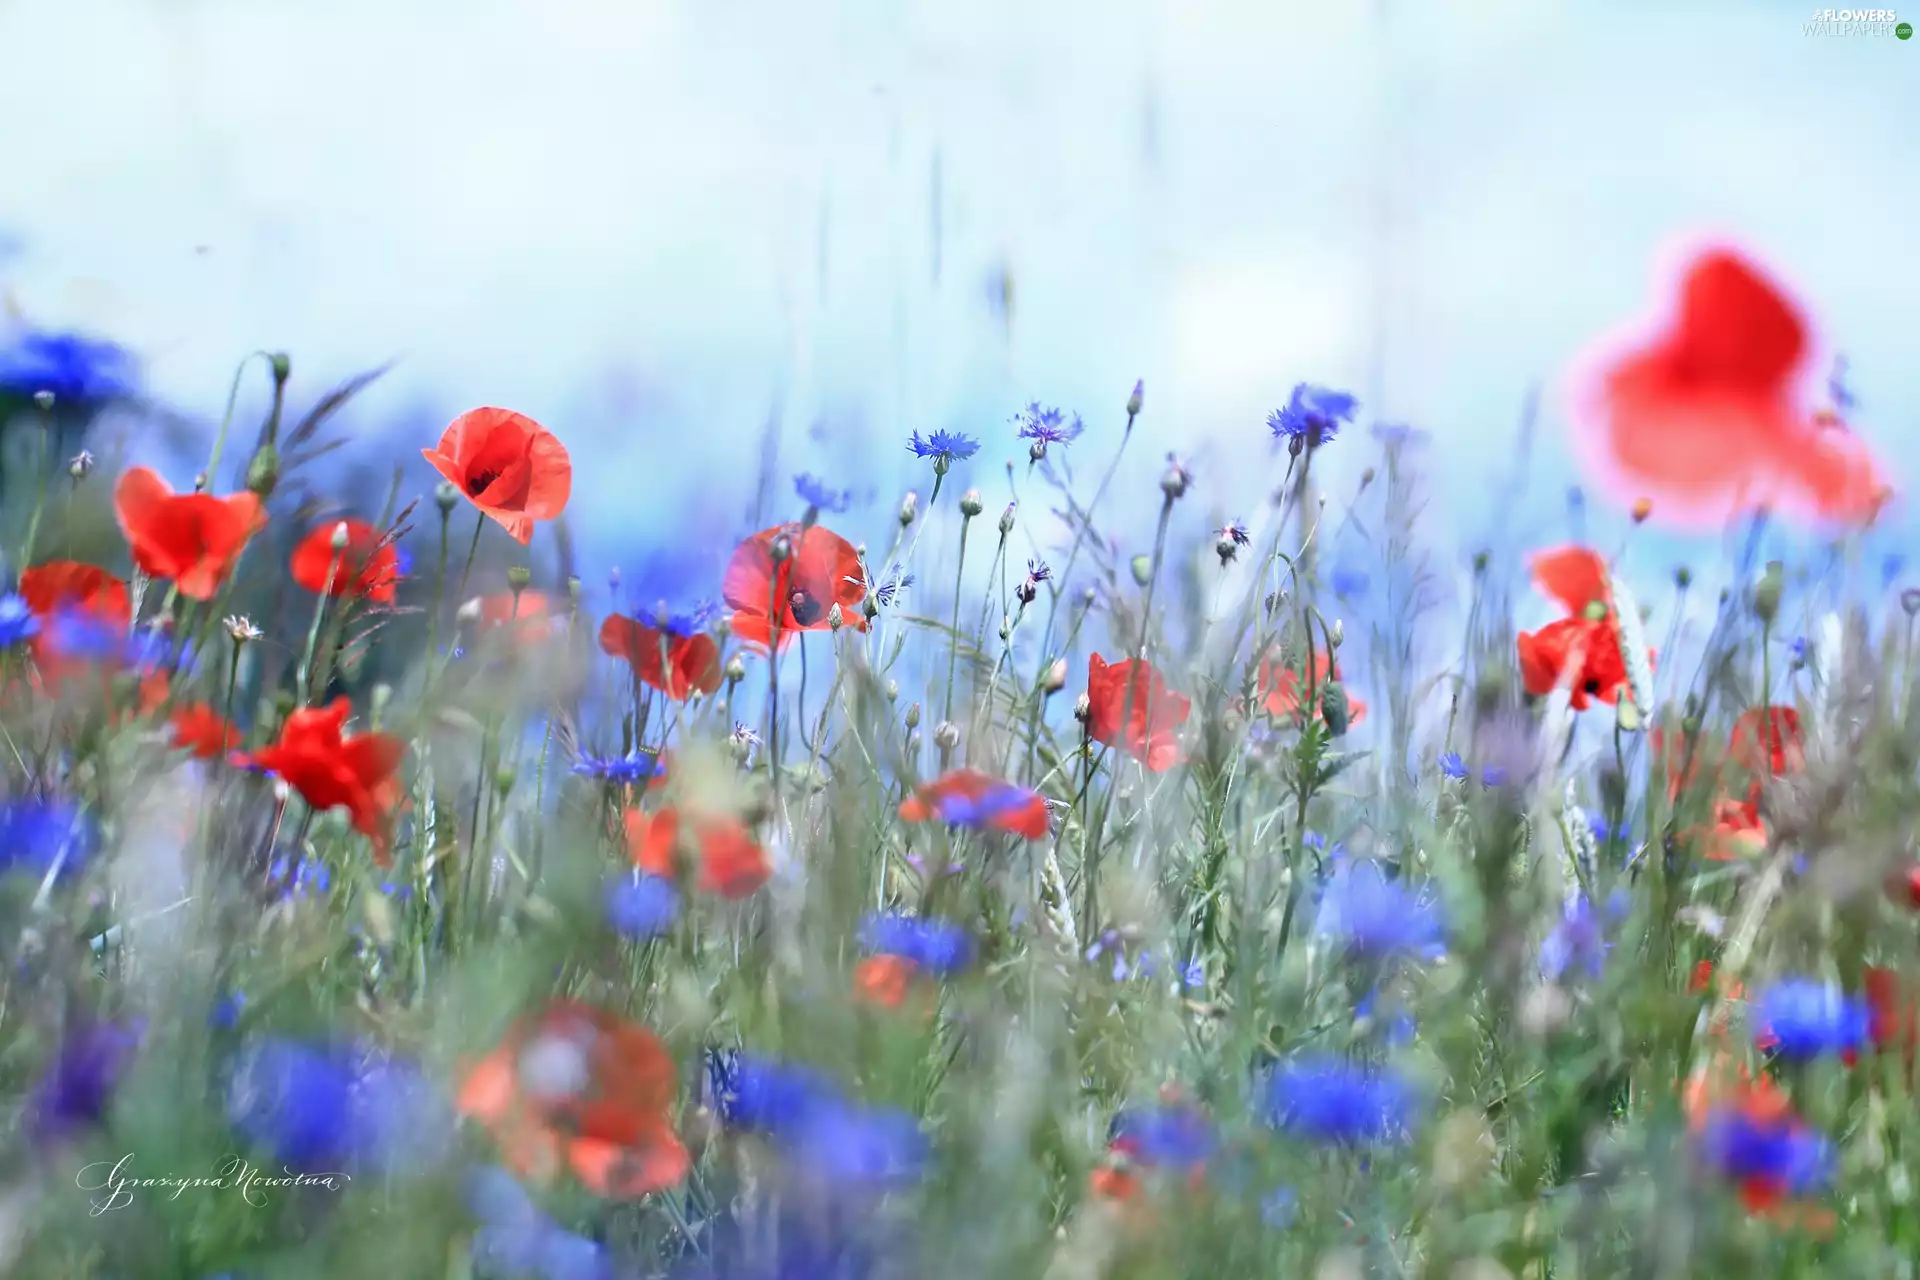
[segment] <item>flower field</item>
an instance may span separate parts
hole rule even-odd
[[[1808,307],[1740,251],[1702,248],[1630,339],[1608,339],[1574,372],[1570,442],[1592,482],[1564,541],[1484,550],[1453,583],[1421,534],[1423,432],[1374,420],[1351,393],[1303,381],[1271,415],[1270,502],[1245,520],[1210,515],[1206,469],[1167,452],[1156,492],[1120,495],[1122,461],[1177,445],[1142,384],[1080,414],[1034,402],[993,423],[902,430],[915,490],[872,510],[817,474],[764,476],[758,518],[692,531],[623,567],[579,562],[569,530],[574,469],[592,462],[565,424],[480,406],[365,475],[336,467],[343,415],[374,374],[315,396],[286,354],[244,361],[205,460],[170,461],[122,427],[141,412],[139,362],[102,340],[27,331],[0,352],[5,592],[0,598],[0,1108],[0,1271],[29,1278],[491,1277],[818,1280],[932,1278],[1913,1276],[1920,1251],[1914,1066],[1920,1045],[1920,676],[1905,561],[1867,552],[1897,494],[1842,375],[1817,365]],[[1655,530],[1713,540],[1728,548],[1680,566],[1645,548]],[[261,421],[235,414],[242,386],[271,389]]]

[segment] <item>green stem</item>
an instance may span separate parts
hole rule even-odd
[[[271,371],[273,359],[272,355],[264,351],[255,351],[243,360],[237,368],[230,387],[229,397],[210,455],[206,472],[210,489],[215,485],[217,470],[234,415],[239,388],[247,365],[257,357],[267,361]]]
[[[343,552],[336,551],[330,566],[325,590],[319,594],[297,679],[297,705],[308,706],[312,669],[320,632],[335,578],[343,557]]]
[[[958,625],[966,552],[972,517],[968,512],[963,511],[958,561],[956,570],[955,591],[951,614],[949,645],[949,669],[947,674],[943,722],[950,724],[952,719],[959,636]]]
[[[464,603],[481,535],[487,518],[484,513],[476,512],[476,521],[474,530],[466,556],[457,597],[459,603]]]

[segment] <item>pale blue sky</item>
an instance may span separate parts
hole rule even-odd
[[[1025,398],[1060,403],[1110,431],[1133,378],[1147,379],[1149,437],[1122,492],[1152,503],[1151,465],[1170,446],[1198,454],[1204,503],[1252,515],[1267,484],[1265,415],[1298,379],[1354,386],[1377,412],[1432,432],[1437,536],[1472,544],[1502,529],[1487,493],[1529,382],[1548,381],[1542,462],[1560,458],[1552,383],[1587,337],[1644,307],[1655,253],[1675,233],[1736,233],[1796,286],[1852,362],[1862,419],[1907,483],[1920,380],[1911,361],[1920,278],[1920,42],[1805,37],[1806,5],[1768,2],[1224,0],[334,0],[1,0],[0,222],[22,245],[0,273],[35,322],[98,328],[146,352],[157,391],[213,415],[235,360],[257,346],[288,348],[309,390],[399,352],[407,358],[379,403],[437,419],[485,402],[533,413],[573,446],[590,545],[677,523],[703,486],[731,518],[771,405],[783,406],[791,465],[873,484],[881,493],[869,537],[909,473],[901,440],[914,427],[956,426],[992,438],[975,472],[984,484],[1014,450],[1002,425]],[[989,279],[1004,266],[1015,284],[1010,334],[989,309]],[[940,253],[934,282],[932,192],[938,167]]]

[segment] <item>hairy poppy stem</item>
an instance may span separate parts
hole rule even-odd
[[[311,675],[320,632],[327,605],[344,552],[337,550],[330,566],[325,590],[320,593],[308,634],[303,658],[298,671],[296,705],[308,706],[311,689]]]
[[[949,668],[947,674],[943,721],[950,725],[952,721],[959,638],[958,623],[968,537],[973,517],[967,507],[962,514],[962,524],[955,582],[955,592],[951,614],[949,645]]]
[[[466,557],[457,597],[462,604],[465,600],[471,573],[474,564],[478,546],[487,518],[484,512],[477,512],[474,530]]]
[[[449,513],[443,508],[439,526],[439,547],[432,606],[429,616],[428,663],[432,664],[436,660],[438,648],[437,640],[443,606],[449,556]]]

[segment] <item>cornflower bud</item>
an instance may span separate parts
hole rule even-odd
[[[898,518],[900,525],[904,527],[911,525],[916,517],[917,513],[917,492],[909,491],[903,499],[900,508]]]
[[[922,715],[921,704],[916,701],[909,706],[904,718],[905,727],[909,730],[916,729],[921,722]]]
[[[950,721],[943,721],[935,727],[934,736],[935,745],[943,751],[950,751],[959,743],[960,731],[957,725]]]
[[[983,509],[983,499],[981,493],[976,489],[969,489],[962,494],[959,503],[959,508],[963,516],[968,519],[978,516]]]
[[[1004,537],[1010,534],[1015,524],[1015,503],[1009,502],[1004,510],[998,525],[999,533]]]

